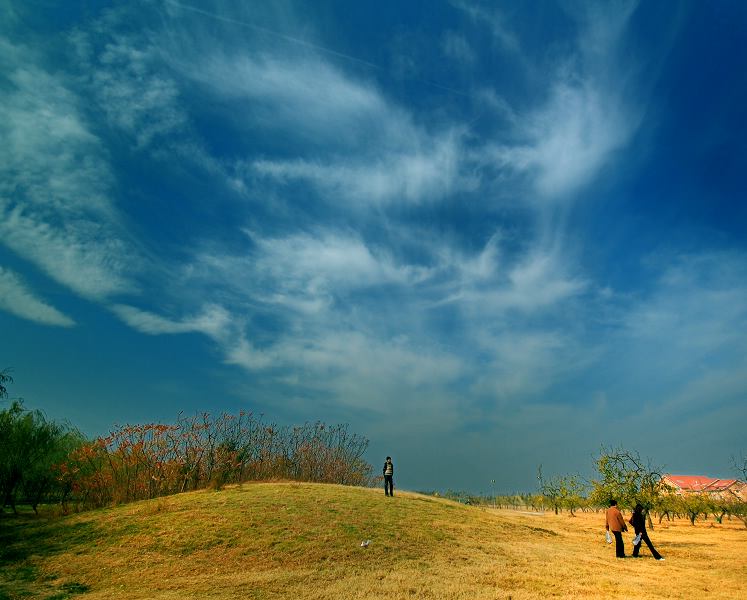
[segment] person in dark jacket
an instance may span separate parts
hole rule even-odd
[[[606,512],[606,529],[612,532],[615,538],[616,544],[616,558],[625,558],[624,545],[622,534],[623,531],[627,531],[627,527],[624,520],[621,512],[617,506],[616,500],[610,500],[610,507]]]
[[[393,496],[393,465],[391,457],[387,456],[384,464],[383,471],[385,487],[385,496]]]
[[[646,520],[642,505],[639,502],[635,507],[629,522],[633,527],[636,535],[640,534],[640,538],[638,544],[634,544],[632,557],[639,557],[639,552],[643,542],[645,541],[653,557],[657,560],[665,560],[654,547],[647,533],[646,529],[645,520]]]

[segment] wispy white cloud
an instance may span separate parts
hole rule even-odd
[[[634,432],[650,431],[651,423],[664,419],[679,431],[696,431],[703,423],[716,419],[721,415],[743,412],[745,397],[745,361],[747,357],[747,342],[742,334],[747,324],[747,256],[737,251],[704,251],[695,253],[662,252],[648,260],[647,288],[634,294],[607,292],[601,309],[607,312],[603,335],[595,328],[596,361],[593,366],[594,379],[609,402],[599,408],[601,413],[610,415],[626,406],[625,421]],[[585,309],[592,320],[597,316],[592,305],[585,305]],[[651,444],[643,433],[633,438],[644,444]],[[725,427],[723,433],[733,436],[735,432]]]
[[[245,253],[227,250],[219,241],[207,242],[194,261],[182,270],[183,288],[220,298],[224,319],[207,318],[203,309],[172,318],[120,305],[113,310],[130,326],[149,334],[203,333],[216,343],[226,361],[256,373],[306,373],[298,387],[321,385],[344,403],[371,404],[377,395],[396,396],[396,389],[430,389],[472,376],[478,396],[526,397],[550,386],[565,370],[552,368],[555,356],[575,346],[572,338],[563,328],[546,335],[523,321],[553,314],[588,291],[588,281],[573,268],[561,248],[547,248],[528,238],[520,251],[502,252],[499,234],[478,251],[466,251],[458,240],[430,239],[430,230],[406,244],[423,258],[417,264],[390,242],[371,243],[354,231],[309,226],[303,233],[292,231],[272,236],[252,230]],[[375,85],[311,54],[281,56],[244,48],[218,53],[193,49],[194,60],[168,61],[168,68],[198,87],[200,94],[213,100],[217,116],[240,132],[276,136],[293,142],[294,153],[251,152],[244,161],[243,188],[283,194],[283,184],[301,181],[312,185],[322,200],[338,206],[389,208],[402,203],[419,206],[479,187],[483,162],[500,163],[500,180],[508,169],[532,174],[541,193],[554,194],[555,188],[574,189],[587,175],[557,164],[556,146],[577,138],[577,147],[583,148],[590,127],[604,129],[604,123],[572,123],[549,143],[543,135],[586,110],[582,89],[560,86],[543,109],[520,117],[502,98],[482,90],[512,129],[511,137],[527,143],[518,147],[467,137],[468,128],[454,121],[420,119],[386,95]],[[96,82],[113,104],[137,95],[137,86],[120,90],[141,69],[150,74],[150,59],[121,40],[99,56],[97,69],[109,69],[102,57],[110,57],[127,77],[99,75]],[[454,310],[462,330],[459,342],[450,348],[446,338],[428,326],[429,312],[445,309]],[[180,91],[172,85],[155,86],[154,102],[176,107]],[[134,115],[109,120],[135,137],[142,113],[136,100]],[[470,356],[477,350],[496,377],[479,374],[462,353]],[[185,119],[154,119],[178,131]],[[265,317],[275,323],[271,335],[261,330]],[[583,157],[595,173],[594,150]],[[200,305],[200,300],[188,294],[184,305]],[[256,320],[260,327],[248,334],[248,322]],[[452,37],[449,48],[467,51]],[[507,326],[509,313],[519,322]],[[514,49],[519,41],[503,38]],[[142,139],[149,144],[161,133]],[[547,375],[539,387],[537,373]],[[592,138],[594,149],[603,143]]]
[[[42,215],[0,199],[0,212],[3,220],[0,226],[0,235],[7,246],[42,269],[49,277],[71,289],[82,296],[91,299],[101,299],[119,293],[134,292],[137,288],[129,276],[135,270],[130,263],[127,245],[122,240],[112,236],[112,229],[107,223],[99,223],[83,218],[76,219],[76,215],[65,214],[60,216],[66,221],[58,225],[54,224],[55,215]]]
[[[250,232],[251,245],[245,255],[232,256],[204,250],[185,273],[185,287],[204,290],[219,284],[225,297],[229,288],[237,315],[248,309],[261,323],[263,314],[270,314],[276,324],[270,337],[255,331],[262,343],[253,343],[246,331],[217,340],[226,361],[279,380],[297,390],[313,390],[339,406],[386,412],[403,401],[427,411],[430,399],[437,398],[441,411],[454,411],[453,427],[474,417],[476,409],[465,409],[475,403],[486,404],[533,401],[563,378],[579,372],[590,363],[573,327],[561,325],[551,332],[535,326],[533,320],[556,316],[587,291],[587,282],[562,270],[561,255],[537,254],[526,260],[501,251],[501,237],[498,233],[473,254],[424,238],[420,251],[428,266],[411,264],[386,250],[370,246],[354,233],[327,229],[287,237],[267,238]],[[440,333],[438,311],[453,310],[459,325],[459,335]],[[469,381],[469,391],[459,400],[445,389]],[[416,410],[406,418],[417,419]]]
[[[218,53],[196,61],[184,74],[203,85],[205,92],[232,104],[238,127],[272,129],[297,140],[302,150],[294,158],[265,156],[248,162],[251,174],[284,182],[301,179],[315,185],[324,199],[348,206],[438,200],[456,192],[478,189],[482,178],[491,176],[504,183],[513,174],[530,182],[530,196],[542,201],[564,199],[592,181],[630,139],[640,123],[641,115],[627,91],[628,68],[616,45],[632,11],[628,8],[618,11],[584,11],[576,51],[558,63],[545,89],[536,94],[546,99],[535,107],[516,112],[503,98],[484,88],[478,96],[501,115],[510,135],[505,139],[465,140],[466,127],[455,122],[430,130],[417,124],[407,110],[386,98],[371,82],[358,80],[318,58],[281,58],[262,54],[230,56]],[[469,14],[484,20],[488,13],[483,7],[464,5]],[[447,47],[457,47],[453,35]],[[620,78],[610,77],[610,71],[620,72]],[[498,27],[498,16],[491,20]],[[517,47],[515,39],[508,46]]]
[[[309,387],[320,387],[330,390],[340,388],[339,378],[345,379],[356,373],[368,380],[383,372],[391,376],[395,370],[412,382],[421,383],[428,380],[427,373],[444,375],[445,362],[440,363],[431,373],[428,369],[429,360],[420,354],[409,352],[398,341],[391,345],[385,345],[375,338],[368,338],[361,332],[335,332],[319,328],[313,325],[291,334],[282,335],[268,348],[260,349],[249,340],[245,332],[246,316],[215,305],[205,306],[199,313],[178,318],[170,318],[127,305],[113,305],[110,309],[127,324],[137,330],[150,335],[168,335],[190,333],[200,333],[215,341],[227,364],[237,365],[249,371],[277,370],[309,374]],[[326,376],[328,383],[322,386],[319,382],[321,376]],[[356,396],[346,401],[357,402],[361,399]]]
[[[226,165],[206,149],[204,141],[195,129],[191,113],[185,97],[184,84],[179,72],[171,63],[168,30],[146,27],[133,32],[129,25],[132,19],[130,8],[121,7],[107,11],[88,28],[74,30],[68,37],[68,43],[75,60],[74,70],[81,94],[85,94],[97,108],[96,112],[107,126],[119,132],[135,152],[146,152],[150,157],[175,170],[186,166],[196,166],[223,183],[228,189],[235,188],[235,178],[231,165]]]
[[[251,232],[252,249],[242,256],[221,254],[214,250],[201,252],[185,274],[189,281],[205,281],[199,287],[209,285],[208,281],[216,281],[237,291],[239,297],[250,297],[256,302],[305,314],[305,319],[314,314],[328,319],[330,312],[339,311],[337,318],[346,311],[352,294],[386,292],[387,297],[410,297],[411,306],[395,305],[401,314],[452,305],[467,318],[504,318],[509,310],[528,315],[557,310],[566,302],[577,299],[589,290],[589,282],[569,269],[564,256],[557,250],[535,251],[529,255],[509,255],[501,250],[500,234],[493,235],[482,248],[470,254],[441,240],[420,239],[409,241],[411,247],[415,244],[426,261],[417,264],[383,246],[369,245],[354,233],[329,229],[270,239]],[[388,309],[382,305],[366,305],[365,314],[371,316]],[[382,313],[373,320],[391,321],[394,316]]]
[[[202,83],[206,93],[214,95],[235,107],[231,112],[242,117],[235,126],[251,129],[263,128],[280,131],[298,141],[300,154],[290,159],[269,157],[248,161],[250,177],[274,178],[280,181],[301,180],[308,181],[320,190],[324,199],[352,206],[369,203],[416,202],[442,198],[450,192],[472,186],[473,178],[460,165],[462,152],[460,128],[431,132],[417,125],[407,111],[388,99],[370,83],[346,76],[341,70],[318,59],[308,58],[297,60],[242,55],[235,57],[214,55],[208,60],[198,61],[186,74]]]
[[[461,345],[458,351],[476,361],[470,370],[469,397],[491,411],[497,406],[516,405],[546,401],[542,396],[565,378],[582,373],[598,357],[599,349],[585,340],[583,320],[568,319],[568,315],[576,315],[593,292],[591,282],[577,270],[561,249],[534,245],[525,253],[509,253],[504,249],[501,234],[496,232],[481,250],[469,255],[453,250],[441,255],[441,271],[450,275],[437,281],[438,298],[432,306],[433,310],[448,308],[456,311],[459,316]]]
[[[467,40],[465,36],[453,31],[448,31],[443,34],[441,43],[444,55],[464,65],[469,65],[475,62],[477,57],[475,52]]]
[[[19,317],[43,324],[64,327],[71,327],[75,325],[74,321],[54,307],[37,297],[23,281],[20,277],[8,269],[0,267],[0,310],[4,310]]]
[[[403,407],[411,403],[428,410],[428,397],[414,393],[419,390],[437,390],[454,382],[468,370],[462,359],[431,347],[424,347],[405,337],[389,337],[369,332],[332,329],[321,334],[302,339],[289,339],[277,346],[276,353],[279,361],[298,373],[307,373],[312,384],[335,394],[337,402],[343,405],[352,405],[387,414],[398,406]]]
[[[747,351],[747,344],[742,333],[747,324],[747,258],[739,253],[714,252],[676,256],[668,259],[663,267],[654,261],[651,268],[661,267],[661,273],[655,280],[653,291],[636,302],[627,313],[623,321],[625,335],[634,343],[656,348],[656,364],[679,365],[686,370],[693,363],[701,363],[716,355],[721,349],[740,347]]]
[[[153,47],[137,48],[133,40],[124,37],[110,41],[96,58],[98,67],[91,71],[92,85],[98,96],[99,103],[104,110],[109,121],[133,136],[137,146],[143,148],[159,140],[163,141],[186,127],[188,119],[181,107],[178,88],[175,81],[166,74],[159,73],[153,64],[156,60]]]
[[[361,157],[350,159],[335,159],[330,162],[312,162],[304,160],[280,161],[261,160],[253,163],[252,167],[256,173],[282,181],[298,179],[308,181],[320,189],[325,199],[333,199],[339,203],[349,203],[353,206],[370,203],[381,204],[392,202],[404,202],[413,203],[437,201],[458,189],[473,187],[468,178],[460,172],[460,148],[457,136],[450,135],[432,140],[430,147],[419,149],[403,149],[398,153],[383,153],[377,157]]]
[[[510,326],[498,333],[486,331],[480,332],[476,335],[482,349],[490,349],[490,359],[476,375],[470,386],[470,392],[488,400],[490,407],[537,402],[542,399],[542,394],[556,384],[561,377],[580,372],[585,363],[577,341],[567,334],[558,331],[525,329]]]
[[[52,278],[86,297],[97,298],[134,289],[128,273],[127,244],[110,196],[114,181],[103,144],[87,125],[80,112],[76,95],[67,88],[64,78],[49,73],[35,63],[35,54],[3,41],[9,85],[0,92],[0,131],[5,142],[0,148],[0,238],[4,244],[42,269]]]
[[[343,300],[351,293],[380,289],[385,286],[411,286],[423,281],[429,276],[430,270],[424,267],[401,262],[384,246],[370,246],[355,232],[323,229],[280,237],[266,237],[247,230],[248,240],[252,244],[243,255],[228,254],[216,248],[202,250],[184,272],[185,281],[191,286],[210,287],[215,282],[234,291],[236,298],[246,298],[269,307],[303,313],[308,318],[311,314],[324,315],[337,300]]]
[[[176,320],[171,319],[128,305],[116,304],[111,306],[111,310],[126,323],[138,331],[151,335],[189,333],[202,333],[216,339],[222,338],[230,327],[231,317],[225,309],[216,305],[207,305],[200,314]]]
[[[468,314],[502,315],[509,311],[529,314],[546,311],[553,311],[567,301],[579,298],[589,290],[590,283],[574,266],[572,260],[559,245],[546,246],[534,242],[527,251],[516,253],[507,253],[502,247],[501,235],[499,231],[489,239],[482,249],[470,253],[442,244],[431,250],[438,260],[432,271],[443,273],[444,277],[437,280],[442,293],[438,303],[455,303]]]
[[[460,0],[452,0],[452,4],[464,11],[474,21],[487,27],[503,50],[515,53],[520,52],[521,47],[519,39],[507,23],[505,15],[494,4],[487,7],[477,2],[471,2]]]
[[[512,142],[496,140],[475,151],[476,162],[527,177],[538,201],[570,200],[579,189],[593,181],[614,158],[615,152],[625,147],[637,130],[642,120],[643,110],[631,89],[632,75],[636,70],[631,58],[622,54],[619,43],[636,3],[623,3],[613,9],[595,9],[593,4],[582,4],[580,9],[573,13],[580,31],[574,50],[559,59],[550,77],[541,79],[545,89],[539,91],[538,96],[545,99],[533,108],[517,111],[507,110],[502,99],[491,102],[511,126]]]
[[[581,33],[577,42],[586,62],[591,64],[594,69],[603,69],[609,66],[609,61],[618,59],[615,55],[618,49],[618,44],[623,36],[631,18],[640,4],[640,0],[622,0],[614,3],[602,3],[587,1],[565,5],[566,9],[572,18],[580,25]],[[622,73],[618,72],[611,76],[618,76]]]
[[[537,251],[511,269],[509,273],[510,288],[502,300],[497,301],[520,310],[531,310],[541,307],[554,306],[561,301],[578,295],[585,291],[588,284],[583,278],[567,274],[564,259],[555,254]]]
[[[185,267],[170,286],[199,290],[185,295],[180,314],[171,317],[119,303],[111,310],[132,328],[151,335],[190,333],[204,334],[219,347],[225,362],[254,371],[308,373],[308,381],[319,380],[347,402],[373,402],[372,394],[392,394],[397,386],[414,391],[471,377],[476,397],[525,398],[537,396],[565,373],[585,365],[575,329],[562,324],[545,331],[534,322],[555,318],[593,287],[561,247],[528,235],[519,249],[505,250],[499,232],[478,250],[465,250],[462,242],[441,237],[407,240],[407,247],[422,258],[416,263],[389,240],[374,243],[352,230],[309,226],[304,232],[292,231],[271,236],[253,230],[244,253],[228,252],[220,242],[207,242],[195,261]],[[485,139],[451,119],[422,119],[385,95],[377,85],[307,52],[303,57],[237,49],[204,53],[199,43],[177,60],[162,51],[157,36],[120,34],[103,29],[71,36],[86,75],[83,79],[110,126],[125,134],[136,152],[192,147],[197,162],[222,168],[207,152],[193,129],[183,94],[190,84],[214,102],[216,116],[241,132],[280,136],[293,142],[294,154],[252,153],[237,162],[245,166],[240,189],[262,188],[281,195],[285,183],[302,181],[312,185],[324,201],[340,206],[388,208],[403,203],[420,207],[463,191],[475,191],[491,175],[522,193],[510,173],[529,178],[534,193],[543,199],[565,197],[591,181],[635,131],[636,123],[619,87],[609,87],[600,72],[615,61],[614,37],[599,35],[600,18],[589,17],[577,55],[559,65],[539,106],[518,112],[492,90],[482,89],[481,100],[501,114],[510,138]],[[81,294],[101,300],[131,289],[126,248],[111,224],[117,216],[109,197],[113,179],[100,142],[77,111],[75,97],[60,86],[54,109],[64,106],[67,119],[58,136],[92,161],[86,182],[58,177],[53,184],[40,178],[39,204],[48,189],[95,190],[98,204],[80,201],[78,212],[63,212],[72,203],[60,202],[54,215],[36,218],[24,207],[7,205],[10,244]],[[516,51],[520,45],[499,13],[464,7],[475,20],[489,25],[504,50]],[[461,328],[458,343],[432,328],[430,311],[452,310]],[[473,59],[467,40],[453,32],[443,38],[443,51],[466,62]],[[83,217],[95,210],[107,217],[99,232]],[[366,397],[349,394],[356,379],[373,391]],[[476,352],[489,373],[481,373],[464,358]],[[278,323],[271,336],[260,329],[265,316]],[[606,44],[604,66],[589,58],[600,54],[600,44]],[[70,173],[70,160],[47,161]],[[28,109],[25,121],[30,123],[41,108]],[[16,89],[31,89],[20,74]],[[491,173],[479,170],[488,164],[496,169]],[[247,329],[255,318],[259,332]],[[574,357],[560,365],[557,356]],[[391,237],[395,222],[385,225]],[[620,30],[627,17],[617,17]]]
[[[609,161],[614,151],[623,147],[638,126],[637,116],[626,111],[621,99],[587,81],[580,83],[559,82],[554,88],[547,104],[524,121],[523,132],[531,143],[522,146],[496,148],[495,157],[499,163],[520,172],[524,171],[534,178],[534,187],[542,198],[564,198],[592,180]]]
[[[116,306],[112,309],[129,325],[148,334],[203,333],[215,342],[225,361],[298,390],[314,390],[338,406],[385,412],[401,402],[400,395],[406,389],[410,403],[426,408],[435,395],[444,400],[437,387],[452,384],[471,369],[464,359],[425,340],[418,331],[417,315],[412,306],[400,305],[401,319],[411,321],[405,330],[392,329],[391,309],[366,300],[367,293],[389,289],[396,294],[427,281],[430,270],[401,262],[386,250],[367,245],[355,232],[326,230],[270,239],[250,231],[246,255],[230,256],[204,250],[182,275],[185,290],[216,290],[228,305],[215,312],[204,309],[181,317],[168,318],[128,306]],[[262,322],[262,315],[271,315],[274,322],[281,324],[269,337],[259,329],[251,330],[248,323]]]
[[[378,144],[409,137],[414,128],[405,113],[389,105],[373,85],[347,77],[338,69],[323,60],[314,58],[294,59],[265,55],[257,57],[245,53],[229,56],[214,54],[191,63],[184,74],[203,86],[206,93],[234,102],[237,110],[235,124],[239,127],[261,127],[277,130],[292,131],[294,135],[308,143],[332,148],[358,144],[366,136]]]
[[[0,47],[7,58],[1,62],[9,80],[7,85],[1,92],[3,101],[0,107],[0,126],[5,142],[0,149],[2,175],[0,191],[5,198],[20,190],[24,192],[24,200],[37,210],[68,211],[81,211],[105,217],[111,216],[112,208],[107,192],[113,180],[111,172],[103,157],[107,154],[100,141],[87,127],[80,114],[76,96],[65,86],[65,82],[35,64],[33,53],[0,39]]]
[[[660,418],[677,418],[687,422],[693,416],[724,414],[735,408],[743,408],[747,399],[747,360],[743,356],[730,364],[715,365],[708,369],[694,368],[680,386],[673,386],[671,392],[656,402],[650,402],[645,415],[655,414]]]
[[[267,274],[276,281],[295,289],[310,290],[329,288],[359,288],[391,283],[407,284],[419,281],[427,274],[425,270],[406,265],[398,265],[385,249],[377,251],[368,246],[355,234],[330,231],[314,236],[307,234],[294,235],[286,238],[253,238],[259,250],[255,256],[257,272],[261,275]]]
[[[265,369],[271,367],[276,367],[287,366],[278,364],[277,359],[274,352],[257,349],[244,335],[240,335],[229,343],[224,342],[223,347],[226,357],[226,363],[236,365],[250,371],[255,371]]]
[[[149,335],[168,335],[192,333],[201,333],[216,342],[227,364],[234,364],[250,370],[262,369],[273,365],[273,359],[271,355],[258,350],[249,342],[244,331],[246,318],[242,315],[229,312],[226,308],[213,304],[204,305],[201,311],[196,314],[177,318],[170,318],[125,304],[115,304],[109,308],[125,323],[136,330]]]
[[[397,423],[390,423],[389,429],[401,431],[421,427],[433,432],[452,429],[462,418],[454,393],[448,389],[472,371],[469,361],[430,345],[424,346],[405,336],[389,337],[381,332],[353,330],[339,324],[321,329],[312,327],[300,332],[281,336],[272,347],[259,352],[248,343],[248,354],[236,353],[241,360],[235,363],[250,371],[260,370],[265,381],[270,380],[281,389],[287,390],[281,401],[298,414],[318,418],[321,410],[330,410],[335,414],[349,414],[355,419],[367,414],[365,427],[372,435],[394,411],[398,416]]]

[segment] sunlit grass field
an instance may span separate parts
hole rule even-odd
[[[259,483],[215,491],[203,491],[57,518],[0,518],[0,598],[160,599],[195,598],[292,598],[311,599],[364,598],[515,599],[557,597],[580,598],[747,598],[747,531],[741,522],[700,523],[693,527],[685,520],[658,525],[649,534],[666,561],[654,561],[644,546],[642,558],[618,560],[604,540],[604,514],[559,515],[478,508],[406,492],[387,499],[381,490],[301,483]],[[632,533],[625,535],[629,554]]]

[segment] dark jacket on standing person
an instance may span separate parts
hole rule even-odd
[[[639,509],[637,506],[628,522],[632,525],[636,534],[646,532],[645,517],[642,509]]]
[[[393,472],[394,468],[391,459],[391,457],[387,457],[384,465],[383,469],[385,492],[385,496],[393,496]]]
[[[653,557],[657,560],[664,560],[660,553],[656,550],[647,533],[645,522],[646,519],[642,504],[637,504],[629,521],[634,528],[635,532],[641,536],[637,544],[634,544],[633,549],[633,556],[638,557],[642,544],[645,542],[649,549]]]

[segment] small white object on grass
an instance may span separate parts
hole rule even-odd
[[[371,540],[369,539],[370,540],[365,540],[361,542],[360,546],[363,547],[368,547],[369,543],[370,545]]]

